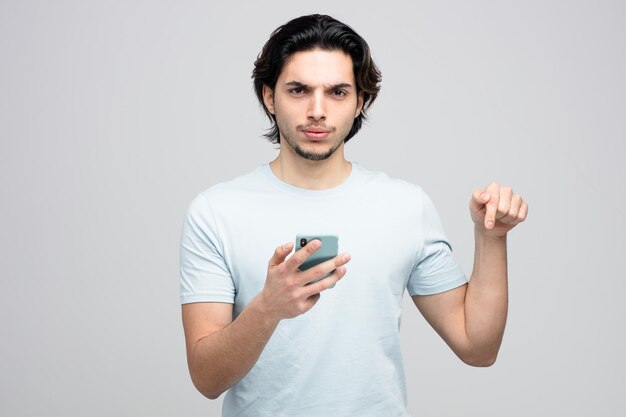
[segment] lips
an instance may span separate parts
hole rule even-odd
[[[322,139],[328,136],[330,132],[330,131],[325,129],[319,128],[305,128],[307,129],[303,129],[303,132],[308,138],[313,139]]]

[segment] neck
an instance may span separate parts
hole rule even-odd
[[[270,163],[270,167],[275,175],[281,180],[291,185],[301,188],[313,190],[322,190],[336,187],[343,183],[351,173],[352,165],[344,158],[343,149],[337,149],[328,159],[321,161],[314,161],[305,159],[299,156],[293,157],[287,157],[281,148],[278,157]]]

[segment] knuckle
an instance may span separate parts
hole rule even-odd
[[[295,254],[290,258],[288,259],[287,264],[291,270],[292,269],[293,269],[302,263],[301,257],[300,254]]]
[[[327,271],[327,267],[326,267],[322,264],[318,265],[311,269],[311,272],[316,278],[325,275]]]
[[[295,254],[294,254],[291,259],[291,265],[294,266],[300,265],[305,261],[308,256],[307,256],[306,252],[299,252]]]
[[[308,253],[310,254],[314,253],[317,249],[313,244],[310,243],[305,247]]]
[[[288,276],[284,278],[284,281],[285,285],[289,288],[295,287],[297,284],[297,280],[292,276]]]
[[[528,205],[524,202],[521,207],[520,212],[524,214],[525,217],[528,213],[529,209]]]
[[[303,301],[301,297],[300,296],[296,296],[295,293],[293,293],[289,296],[288,301],[292,307],[290,308],[296,308],[294,309],[299,310],[301,305]]]
[[[288,264],[284,263],[280,265],[278,270],[281,277],[289,279],[290,273],[290,269]]]
[[[333,286],[338,280],[334,274],[330,276],[323,280],[323,290],[326,290]]]
[[[324,291],[325,287],[324,286],[325,282],[324,281],[326,280],[321,280],[311,285],[310,286],[311,296],[315,296],[313,295],[318,294],[323,291]]]
[[[308,276],[309,276],[314,279],[315,279],[322,275],[322,273],[319,265],[314,267],[313,267],[306,271]]]

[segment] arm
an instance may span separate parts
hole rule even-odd
[[[485,190],[475,190],[470,203],[470,210],[475,226],[475,249],[474,268],[469,283],[460,287],[443,293],[426,296],[413,295],[413,301],[425,318],[462,361],[473,366],[491,366],[495,361],[502,341],[506,320],[508,305],[506,235],[514,227],[526,218],[528,207],[519,195],[513,195],[511,188],[502,188],[497,184],[492,184]]]
[[[320,298],[320,292],[330,287],[345,275],[346,269],[341,266],[349,261],[349,257],[341,255],[306,271],[299,271],[298,267],[313,253],[319,248],[319,241],[312,241],[285,261],[292,248],[291,244],[277,248],[269,263],[267,279],[263,289],[233,321],[232,318],[232,304],[224,303],[196,303],[182,305],[182,315],[186,342],[188,365],[193,383],[202,394],[211,399],[215,399],[246,375],[253,367],[281,319],[298,316],[311,309]],[[335,269],[337,270],[328,277],[310,285],[305,284]]]
[[[232,322],[232,304],[222,303],[200,303],[186,304],[182,306],[182,314],[185,333],[188,363],[191,379],[198,391],[210,399],[215,399],[250,371],[279,322],[267,318],[266,313],[256,298],[236,319]]]

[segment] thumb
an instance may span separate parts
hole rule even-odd
[[[475,213],[480,212],[484,208],[486,204],[491,198],[490,194],[482,190],[478,189],[473,192],[472,197],[470,201],[470,210]]]
[[[289,242],[280,246],[275,249],[274,253],[269,262],[270,267],[278,265],[284,261],[287,256],[292,250],[293,242]]]

